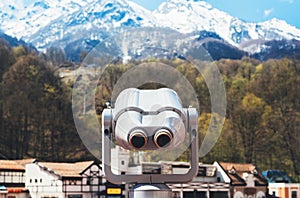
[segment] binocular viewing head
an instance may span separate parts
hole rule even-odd
[[[102,152],[104,164],[103,170],[109,181],[117,183],[162,183],[186,182],[191,181],[198,171],[198,138],[197,134],[198,122],[198,114],[196,108],[189,107],[183,109],[181,101],[176,92],[168,88],[164,88],[153,90],[141,90],[134,88],[129,88],[121,92],[111,108],[104,109],[102,115]],[[114,145],[120,146],[124,149],[129,150],[133,152],[138,151],[147,151],[138,153],[143,155],[152,154],[156,155],[155,159],[160,161],[161,157],[169,159],[173,158],[174,160],[187,150],[190,150],[190,160],[191,168],[184,174],[154,174],[150,173],[134,174],[117,174],[112,171],[116,169],[111,166],[112,158],[111,151]],[[156,153],[151,151],[161,151]]]
[[[173,148],[181,144],[185,138],[187,127],[187,109],[182,108],[182,105],[180,99],[174,90],[163,88],[155,90],[141,90],[134,88],[130,88],[121,92],[118,97],[112,110],[112,130],[118,145],[129,150],[153,150]]]

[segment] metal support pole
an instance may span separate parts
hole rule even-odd
[[[137,184],[130,189],[129,194],[129,198],[168,198],[172,198],[172,191],[167,185],[163,184]]]

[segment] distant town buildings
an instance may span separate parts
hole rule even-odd
[[[0,160],[0,198],[87,198],[126,197],[128,186],[111,184],[105,178],[102,171],[102,164],[94,161],[89,161],[70,163],[40,162],[32,159],[26,160]],[[240,164],[232,163],[216,162],[212,164],[199,164],[199,170],[197,175],[191,182],[182,184],[166,184],[171,188],[174,198],[264,198],[269,197],[292,198],[300,198],[300,184],[286,183],[272,183],[259,172],[258,167],[252,164]],[[143,162],[142,156],[133,156],[129,162],[129,153],[124,150],[118,148],[111,152],[120,157],[112,159],[112,166],[116,174],[143,174],[147,173],[156,174],[182,174],[188,171],[190,164],[183,162],[163,162],[155,163]],[[280,181],[275,179],[274,181]]]
[[[25,172],[25,165],[32,162],[34,160],[32,159],[28,159],[24,160],[0,160],[0,198],[26,198],[30,197],[28,189],[25,186],[25,179],[26,181]]]
[[[269,183],[269,193],[275,197],[284,198],[299,198],[300,196],[300,184],[298,183]]]
[[[268,181],[269,185],[268,184],[269,190],[269,195],[270,193],[273,197],[294,198],[299,198],[300,196],[300,184],[294,183],[292,183],[292,181],[288,175],[284,172],[280,170],[266,170],[268,171],[263,171],[262,173]]]
[[[36,198],[80,198],[87,198],[100,197],[101,195],[105,195],[105,188],[103,184],[104,178],[99,164],[93,161],[85,161],[87,162],[67,163],[39,162],[30,163],[26,165],[26,180],[25,185],[29,192],[31,198]]]
[[[267,196],[267,192],[268,182],[258,170],[256,166],[252,164],[243,164],[227,163],[223,163],[215,162],[214,164],[218,169],[218,171],[226,183],[230,183],[230,194],[235,198],[264,198]]]

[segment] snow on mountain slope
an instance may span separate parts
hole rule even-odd
[[[0,17],[1,29],[6,33],[10,35],[14,36],[18,38],[23,38],[25,39],[47,25],[54,20],[60,17],[65,13],[69,12],[73,12],[80,9],[88,4],[90,0],[66,0],[62,1],[60,0],[56,1],[46,0],[37,0],[32,4],[28,6],[24,5],[23,0],[15,0],[9,3],[8,2],[0,4],[1,11],[0,12]]]
[[[22,0],[12,0],[9,2],[5,1],[1,1],[0,4],[0,18],[1,26],[3,26],[3,23],[13,21],[17,21],[19,16],[19,14],[23,8]]]
[[[195,31],[199,31],[203,30],[215,32],[231,44],[237,46],[246,41],[257,39],[269,40],[288,39],[295,39],[300,40],[300,30],[288,24],[284,21],[276,19],[273,19],[269,21],[258,23],[245,22],[213,7],[203,0],[169,0],[161,4],[157,10],[155,10],[153,14],[161,21],[163,26],[172,28],[184,33],[189,33]]]
[[[151,12],[131,2],[124,0],[104,0],[102,1],[97,1],[91,2],[86,6],[74,12],[69,12],[54,20],[48,25],[42,28],[35,34],[34,34],[25,39],[34,44],[40,49],[47,47],[50,42],[68,39],[71,42],[77,39],[83,39],[102,40],[106,35],[116,31],[118,28],[125,27],[144,27],[155,26],[157,23]]]
[[[169,1],[162,3],[157,10],[154,11],[154,15],[161,20],[162,25],[176,29],[181,32],[185,33],[189,33],[198,30],[204,30],[214,32],[219,32],[224,31],[223,37],[229,33],[227,28],[230,23],[232,17],[226,13],[213,8],[212,6],[204,1],[199,1],[177,0],[169,0]]]

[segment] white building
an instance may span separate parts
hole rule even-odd
[[[117,145],[117,147],[111,150],[111,168],[113,173],[118,175],[128,173],[129,165],[130,151],[126,150],[121,147],[118,147]],[[117,156],[119,157],[114,157]]]
[[[103,184],[103,174],[99,165],[93,161],[85,161],[87,162],[67,163],[39,162],[36,162],[26,165],[26,179],[25,186],[29,191],[31,198],[82,198],[105,197],[105,187]]]
[[[25,160],[0,160],[0,198],[26,198],[30,197],[28,191],[25,187],[25,164],[30,163],[34,160],[32,159],[27,159]]]
[[[277,197],[284,198],[299,198],[300,196],[300,183],[269,183],[269,187],[268,185],[269,190],[269,194],[274,195]]]

